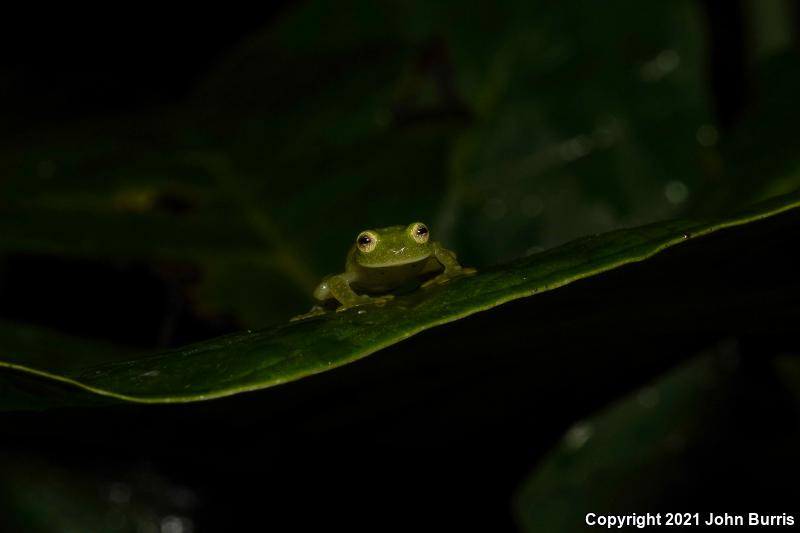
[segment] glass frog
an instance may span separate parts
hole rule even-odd
[[[456,277],[476,273],[475,268],[463,268],[458,262],[455,254],[430,238],[430,232],[426,225],[419,221],[408,225],[366,230],[359,233],[347,255],[344,273],[326,276],[314,290],[314,297],[322,304],[334,300],[342,304],[335,310],[342,311],[359,305],[372,304],[383,304],[395,296],[389,292],[412,283],[421,283],[422,289],[446,282]],[[315,305],[308,313],[292,318],[296,320],[324,313],[326,309],[321,305]]]

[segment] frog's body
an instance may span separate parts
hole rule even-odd
[[[336,299],[341,305],[336,309],[341,311],[358,305],[384,303],[394,296],[388,292],[431,277],[421,285],[425,287],[445,282],[455,277],[474,273],[475,269],[461,267],[454,253],[441,246],[438,242],[429,240],[429,232],[425,225],[417,222],[406,226],[394,226],[361,232],[348,253],[344,273],[325,277],[314,291],[314,297],[322,303]],[[323,307],[315,306],[310,312],[295,319],[324,313]]]

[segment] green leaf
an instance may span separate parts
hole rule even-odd
[[[546,252],[523,258],[508,264],[486,269],[473,276],[459,279],[433,290],[418,290],[401,297],[383,307],[363,307],[263,330],[246,331],[140,359],[59,373],[47,368],[29,366],[20,360],[0,362],[7,379],[19,375],[50,385],[44,393],[51,394],[52,385],[60,382],[82,390],[82,396],[106,397],[127,402],[163,403],[205,400],[279,385],[346,365],[404,340],[423,331],[479,313],[493,313],[492,309],[512,301],[534,297],[538,294],[632,263],[644,261],[664,250],[725,230],[735,235],[756,221],[790,211],[795,215],[800,204],[800,194],[796,193],[766,202],[738,215],[712,220],[675,220],[583,238]],[[746,237],[751,245],[760,238],[757,228]],[[54,396],[52,404],[57,405],[65,400]],[[485,335],[480,331],[471,331],[467,335]],[[13,390],[4,400],[13,400]]]

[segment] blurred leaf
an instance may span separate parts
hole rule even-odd
[[[8,254],[33,252],[69,256],[147,259],[152,262],[181,261],[197,266],[202,276],[196,290],[207,313],[233,313],[244,326],[274,323],[306,307],[312,287],[325,272],[340,268],[349,241],[364,225],[377,226],[408,219],[432,219],[437,194],[444,187],[442,171],[447,139],[459,122],[445,119],[399,128],[382,118],[390,107],[395,74],[401,70],[409,55],[398,48],[357,61],[350,51],[334,57],[310,54],[304,62],[267,42],[267,50],[251,50],[249,54],[270,53],[265,72],[249,63],[241,73],[235,56],[219,77],[242,82],[232,87],[268,87],[244,108],[244,95],[229,93],[230,85],[218,88],[209,80],[187,104],[169,112],[45,129],[0,150],[0,168],[5,179],[0,183],[0,248]],[[282,92],[294,83],[302,83],[310,71],[317,75],[312,95]],[[274,305],[266,306],[250,296],[255,292],[267,295]],[[425,184],[422,193],[410,176]]]
[[[67,373],[98,364],[131,359],[136,355],[134,351],[108,343],[87,340],[55,332],[46,328],[14,322],[0,321],[0,359],[9,363],[19,362],[39,368],[45,367],[54,372]]]
[[[190,509],[194,495],[184,488],[175,486],[146,467],[133,471],[129,466],[116,473],[118,477],[109,479],[107,469],[86,465],[79,469],[73,464],[59,465],[25,454],[3,452],[0,457],[0,513],[3,517],[3,526],[6,531],[98,533],[111,531],[124,532],[158,531],[169,524],[185,526],[184,531],[191,528]]]
[[[150,357],[59,374],[44,368],[34,369],[19,363],[0,362],[0,366],[12,371],[76,386],[86,392],[132,402],[185,402],[209,399],[269,387],[342,366],[397,343],[424,330],[481,312],[490,313],[499,305],[543,292],[635,262],[643,261],[663,250],[727,228],[732,232],[740,231],[753,222],[800,207],[800,195],[794,194],[762,204],[736,216],[706,221],[676,220],[580,239],[556,249],[483,271],[473,276],[455,280],[445,286],[430,291],[418,290],[399,298],[383,307],[364,307],[264,330],[250,331],[200,343]],[[476,331],[471,335],[486,335]]]
[[[303,310],[317,278],[339,269],[349,242],[361,229],[422,219],[439,228],[439,237],[472,264],[482,266],[562,243],[581,235],[675,216],[684,204],[668,201],[664,188],[679,175],[678,192],[693,191],[699,175],[694,130],[708,120],[703,97],[702,40],[685,28],[698,24],[696,10],[688,0],[655,6],[620,0],[613,6],[580,1],[569,11],[547,2],[408,4],[353,0],[342,4],[308,2],[291,7],[274,25],[243,40],[180,106],[138,115],[38,129],[0,150],[0,249],[9,254],[25,252],[186,262],[196,267],[201,277],[190,289],[206,315],[230,314],[244,327],[262,327]],[[251,294],[262,294],[273,303],[268,307]]]
[[[710,382],[714,381],[715,369],[707,357],[686,364],[666,377],[624,398],[602,413],[574,424],[559,443],[525,483],[516,497],[515,505],[518,519],[526,531],[541,531],[566,532],[581,529],[586,513],[605,514],[645,514],[655,493],[662,491],[670,473],[681,467],[679,453],[691,436],[702,429],[703,414],[698,409],[708,401]]]
[[[696,128],[710,120],[704,95],[703,60],[704,44],[696,32],[684,30],[701,26],[695,4],[669,1],[650,10],[640,3],[622,0],[604,4],[579,1],[564,9],[558,4],[539,2],[476,5],[449,31],[456,75],[472,107],[480,111],[472,128],[458,139],[454,150],[448,209],[441,218],[459,225],[457,248],[507,259],[534,249],[548,248],[589,232],[601,232],[679,215],[705,178],[697,157]]]
[[[769,56],[758,63],[754,71],[757,101],[744,117],[739,125],[726,135],[721,133],[718,146],[709,146],[702,155],[702,164],[707,168],[708,180],[707,187],[700,191],[692,208],[692,214],[713,213],[722,210],[736,208],[794,190],[800,185],[800,134],[795,126],[800,120],[800,111],[795,104],[796,95],[800,89],[800,60],[794,49]]]
[[[791,511],[799,490],[789,486],[774,490],[773,471],[778,470],[790,478],[797,472],[796,450],[800,437],[798,406],[786,403],[787,392],[775,378],[780,376],[780,366],[797,368],[797,360],[770,361],[765,353],[753,354],[758,360],[746,361],[732,338],[697,357],[587,419],[575,423],[520,488],[515,498],[516,516],[525,531],[569,532],[584,529],[586,514],[628,516],[660,513],[662,527],[666,523],[665,512],[700,513],[701,527],[710,513],[757,511],[778,515]]]

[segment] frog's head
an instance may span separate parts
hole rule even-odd
[[[354,256],[357,263],[363,266],[375,268],[397,266],[416,262],[431,256],[431,246],[429,242],[430,233],[426,225],[420,222],[416,222],[406,226],[397,226],[363,231],[357,236]]]

